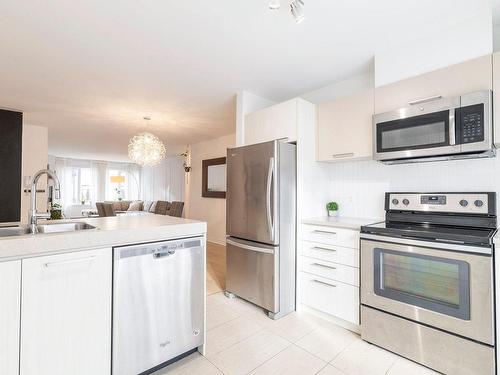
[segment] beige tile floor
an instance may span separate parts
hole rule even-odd
[[[363,341],[356,335],[314,315],[304,312],[296,312],[276,321],[272,321],[258,308],[240,299],[227,299],[221,291],[207,296],[207,336],[206,357],[196,353],[159,371],[154,375],[186,375],[190,374],[209,375],[215,374],[238,375],[248,374],[257,375],[307,375],[311,374],[328,375],[429,375],[437,373]]]
[[[311,374],[328,375],[431,375],[436,373],[405,359],[363,341],[356,335],[314,315],[304,312],[291,314],[277,321],[272,321],[257,307],[240,299],[227,299],[222,292],[225,287],[225,268],[226,252],[224,246],[207,243],[207,336],[206,357],[196,353],[159,371],[154,375],[219,375],[223,374],[230,375],[246,374],[257,375],[307,375]]]

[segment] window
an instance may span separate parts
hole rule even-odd
[[[74,204],[90,204],[93,191],[92,180],[92,173],[90,168],[71,167],[71,173],[70,171],[71,183],[70,189],[71,193],[71,202]]]

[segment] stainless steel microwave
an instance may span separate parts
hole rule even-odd
[[[394,111],[373,115],[374,137],[374,159],[389,164],[457,159],[484,157],[491,157],[495,155],[493,144],[492,103],[492,93],[489,89],[471,93],[452,98],[443,98],[439,96],[423,99],[412,102],[407,107]]]

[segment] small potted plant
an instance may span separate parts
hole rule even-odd
[[[331,202],[327,203],[326,207],[328,214],[328,216],[333,217],[338,216],[338,214],[339,206],[337,202]]]
[[[62,219],[62,207],[60,204],[56,203],[52,203],[51,205],[50,214],[50,219],[53,220],[58,220]]]

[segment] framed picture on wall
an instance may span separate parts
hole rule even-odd
[[[202,161],[202,197],[211,198],[226,198],[226,157],[219,157],[221,158],[208,159]]]

